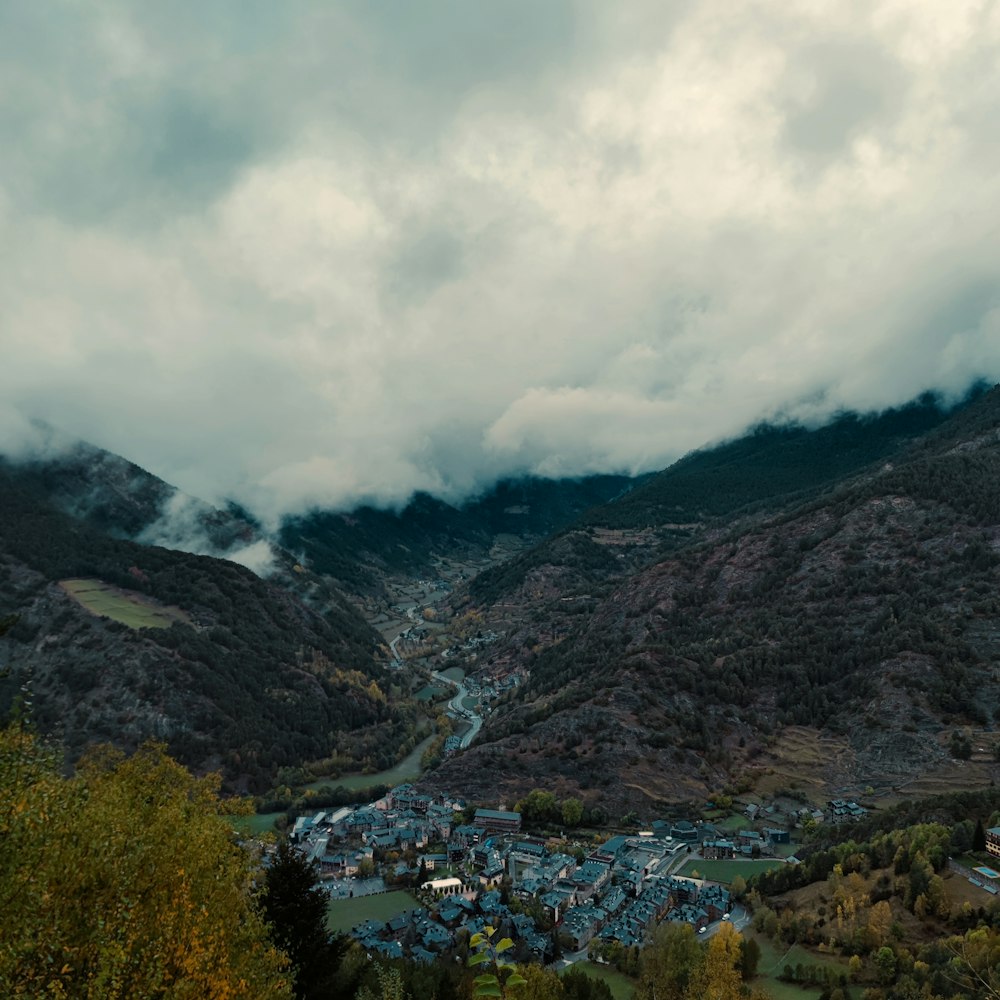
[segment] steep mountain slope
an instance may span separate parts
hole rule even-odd
[[[34,718],[42,731],[58,731],[73,754],[95,737],[131,747],[149,736],[165,739],[178,758],[195,767],[221,766],[228,782],[258,788],[272,785],[279,769],[334,754],[388,762],[410,734],[412,719],[406,707],[392,707],[386,697],[388,686],[376,652],[378,637],[342,596],[320,579],[288,567],[286,574],[310,601],[231,562],[113,538],[92,523],[56,508],[37,472],[0,464],[0,610],[20,614],[19,622],[0,643],[0,663],[6,670],[0,686],[0,711],[8,708],[21,685],[30,685]],[[162,608],[176,620],[167,628],[137,628],[96,614],[71,595],[69,581],[81,579],[114,604],[124,621]],[[140,499],[131,529],[145,520]],[[161,499],[150,488],[149,510]],[[122,503],[130,505],[133,494],[124,489]],[[116,514],[108,519],[115,525],[128,521]]]
[[[719,522],[779,508],[808,499],[839,480],[898,451],[906,443],[940,425],[953,410],[936,397],[927,395],[905,406],[869,415],[845,414],[819,428],[761,425],[737,440],[694,452],[661,472],[648,476],[615,500],[592,507],[565,534],[549,539],[517,558],[477,576],[469,592],[478,605],[517,600],[516,591],[538,575],[546,577],[548,590],[555,579],[560,591],[591,590],[607,577],[622,577],[654,557],[691,543]],[[978,387],[969,392],[968,403],[984,390]]]
[[[511,535],[523,542],[535,542],[571,523],[584,512],[627,491],[637,481],[625,476],[603,475],[574,480],[519,479],[502,481],[481,495],[456,507],[426,494],[416,494],[401,512],[364,506],[349,512],[318,511],[285,520],[279,535],[280,544],[316,572],[330,576],[352,592],[377,591],[382,574],[426,572],[434,558],[487,553],[499,536]]]
[[[701,794],[748,766],[770,735],[789,725],[807,726],[837,738],[844,753],[829,764],[831,782],[899,780],[945,755],[939,738],[944,727],[993,724],[998,710],[995,671],[1000,662],[1000,597],[996,589],[1000,543],[1000,391],[996,388],[884,462],[807,501],[706,524],[697,538],[647,569],[621,580],[608,596],[587,606],[572,626],[540,616],[530,626],[554,644],[506,650],[510,666],[527,670],[528,680],[492,718],[473,750],[442,767],[433,780],[475,793],[506,786],[513,795],[543,778],[627,804],[661,797]]]
[[[628,487],[628,478],[609,476],[562,482],[527,480],[502,484],[459,508],[419,495],[400,513],[365,508],[348,514],[318,513],[286,523],[281,537],[296,547],[296,557],[272,542],[249,514],[231,505],[220,510],[187,495],[121,457],[40,427],[39,458],[15,463],[0,461],[0,612],[17,611],[21,621],[0,647],[0,713],[8,710],[21,685],[30,679],[34,718],[44,731],[58,731],[73,755],[95,738],[133,747],[149,736],[165,739],[183,762],[199,768],[221,766],[229,782],[259,788],[275,784],[280,770],[334,755],[344,764],[388,766],[413,738],[415,710],[383,670],[381,641],[337,584],[342,579],[358,593],[379,589],[384,573],[428,573],[431,557],[469,551],[484,554],[504,532],[533,540]],[[264,581],[232,560],[267,572]]]

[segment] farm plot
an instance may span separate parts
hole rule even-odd
[[[117,587],[95,579],[66,579],[58,584],[69,596],[86,610],[95,615],[109,618],[134,629],[147,628],[168,628],[175,622],[190,623],[188,615],[176,607],[162,605],[145,595]]]

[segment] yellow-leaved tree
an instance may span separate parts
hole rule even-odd
[[[27,730],[16,724],[0,731],[0,976],[0,995],[10,998],[112,1000],[163,998],[170,1000],[285,1000],[292,996],[286,957],[271,944],[255,900],[254,865],[234,840],[230,825],[220,814],[217,778],[194,778],[158,745],[149,745],[130,757],[104,747],[82,760],[71,779],[60,776],[57,756]]]

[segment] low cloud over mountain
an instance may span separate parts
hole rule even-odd
[[[1000,16],[972,4],[757,5],[739,12],[718,0],[663,3],[360,4],[118,3],[98,6],[9,4],[0,12],[4,65],[0,120],[6,163],[0,179],[0,239],[10,252],[0,278],[0,446],[20,448],[35,417],[134,459],[194,496],[236,498],[266,519],[315,504],[398,503],[417,488],[455,499],[505,474],[649,470],[775,413],[817,420],[842,407],[868,409],[899,403],[932,386],[957,394],[976,376],[1000,374],[1000,278],[995,253],[1000,177],[993,113],[1000,94]]]

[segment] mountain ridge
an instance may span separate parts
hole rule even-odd
[[[845,755],[833,782],[901,781],[946,759],[941,737],[947,726],[994,726],[997,712],[993,664],[1000,663],[1000,606],[993,592],[1000,550],[1000,513],[995,485],[1000,479],[1000,391],[996,388],[882,460],[805,502],[720,523],[659,556],[647,568],[615,577],[606,596],[589,595],[582,615],[545,618],[580,582],[554,588],[493,660],[499,669],[523,671],[526,681],[493,715],[470,752],[443,766],[430,780],[475,794],[489,784],[514,797],[540,778],[591,797],[598,792],[619,804],[703,794],[752,770],[753,754],[765,754],[773,736],[790,726],[805,726],[838,738]],[[525,608],[544,581],[544,568],[535,567],[536,581],[519,600]],[[526,643],[523,630],[544,634],[548,623],[549,643]],[[624,790],[618,776],[624,773],[646,792]],[[482,605],[485,622],[503,618]]]

